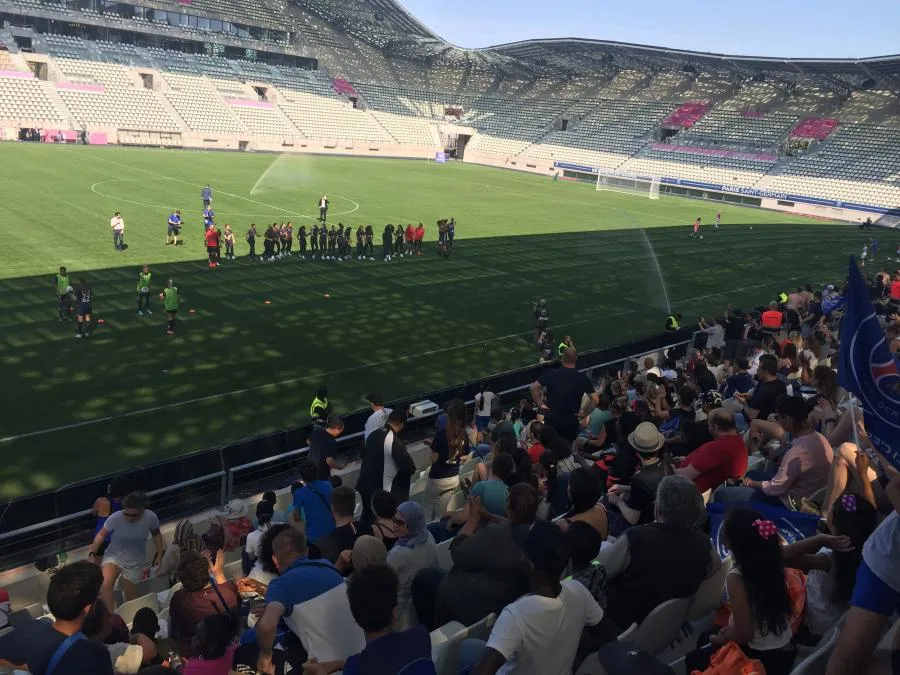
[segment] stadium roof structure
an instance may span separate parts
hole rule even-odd
[[[832,79],[835,85],[859,87],[868,81],[877,82],[883,88],[900,90],[900,55],[857,59],[800,59],[747,56],[699,52],[600,40],[572,38],[534,39],[476,49],[463,49],[448,42],[422,23],[397,0],[292,0],[306,11],[323,18],[337,27],[393,56],[470,64],[488,69],[498,69],[530,75],[569,76],[582,73],[613,72],[623,69],[715,71],[741,79],[768,74],[783,80],[794,80],[807,78]]]

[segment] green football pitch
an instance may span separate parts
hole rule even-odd
[[[864,236],[856,227],[722,205],[723,229],[704,228],[704,240],[689,239],[689,224],[698,215],[711,224],[716,205],[666,196],[659,200],[594,190],[592,186],[470,165],[398,160],[6,144],[0,145],[0,217],[4,243],[0,253],[0,410],[1,496],[16,496],[305,422],[313,390],[326,383],[339,412],[363,408],[365,393],[378,389],[390,398],[404,397],[533,363],[531,299],[546,297],[557,334],[570,333],[580,349],[608,346],[661,331],[668,304],[688,320],[721,312],[727,304],[758,305],[786,287],[843,278],[848,254],[858,252]],[[352,224],[426,223],[425,256],[385,262],[282,260],[269,264],[248,262],[243,235],[250,222],[290,221],[311,225],[321,193],[331,198],[330,221]],[[85,275],[95,290],[94,316],[105,320],[88,340],[74,340],[74,323],[58,323],[53,274],[64,264],[74,280]],[[237,234],[239,260],[210,271],[203,259],[200,188],[210,182],[219,226],[231,223]],[[155,292],[152,317],[136,315],[136,273],[142,264],[150,264],[156,292],[172,277],[184,298],[176,337],[167,336]],[[435,255],[436,219],[453,216],[458,224],[452,258]],[[167,215],[175,207],[183,211],[185,246],[164,246]],[[126,218],[127,251],[114,252],[108,219],[116,209]],[[893,251],[898,235],[881,233],[881,251]]]

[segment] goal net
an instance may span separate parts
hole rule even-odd
[[[597,176],[596,190],[601,191],[611,191],[637,195],[647,197],[651,199],[659,199],[660,189],[660,178],[656,176],[643,176],[632,174],[609,172],[600,172]]]

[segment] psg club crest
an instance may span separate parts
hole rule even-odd
[[[882,328],[868,298],[868,291],[853,258],[851,258],[846,312],[841,329],[841,346],[838,378],[841,385],[857,397],[863,410],[866,430],[875,447],[895,466],[900,466],[900,372],[897,361],[891,354]]]

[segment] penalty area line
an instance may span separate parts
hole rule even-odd
[[[478,346],[530,335],[534,332],[530,330],[522,332],[431,350],[412,355],[403,356],[381,361],[362,364],[328,372],[295,377],[276,382],[238,389],[127,412],[23,433],[0,438],[0,445],[29,438],[135,417],[189,405],[222,399],[276,388],[312,379],[319,379],[395,363]],[[560,328],[634,313],[634,309],[613,314],[560,324]]]

